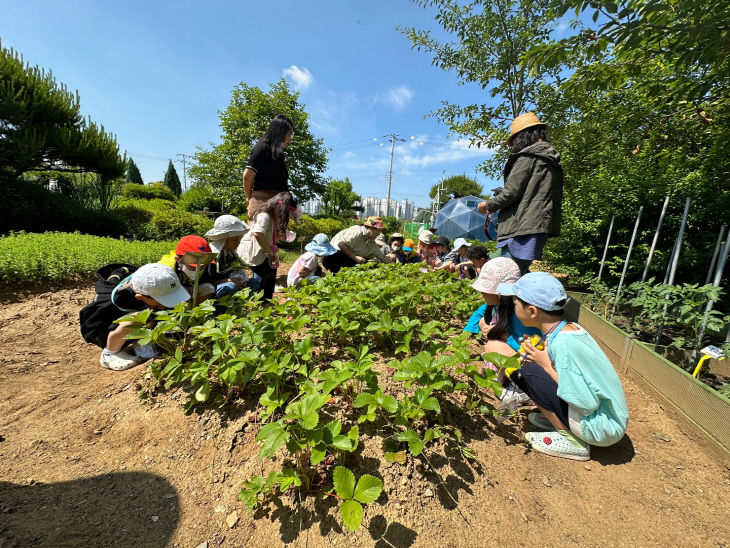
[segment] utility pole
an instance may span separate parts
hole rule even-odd
[[[183,167],[184,175],[184,184],[185,192],[187,191],[186,172],[186,159],[191,156],[183,153],[178,153],[177,156],[182,158]]]
[[[437,214],[440,209],[440,196],[445,176],[445,170],[443,170],[441,179],[437,185],[437,192],[436,201],[432,205],[431,225],[435,224],[435,219]]]
[[[391,190],[392,174],[392,170],[394,151],[394,147],[395,141],[405,142],[405,139],[400,138],[397,134],[393,133],[393,134],[386,135],[383,137],[391,137],[391,142],[390,165],[388,179],[387,201],[386,210],[386,216],[390,216],[390,200]]]

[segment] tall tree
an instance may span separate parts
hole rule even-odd
[[[164,177],[164,183],[175,195],[179,197],[182,193],[182,189],[180,180],[175,168],[171,160],[170,159],[167,170]]]
[[[437,9],[435,21],[456,40],[442,43],[430,31],[411,28],[400,29],[409,39],[414,49],[432,54],[432,63],[446,71],[455,71],[460,83],[476,83],[486,90],[492,100],[486,104],[457,105],[446,100],[442,102],[442,106],[431,113],[452,132],[469,138],[474,145],[500,149],[499,154],[483,165],[489,173],[496,174],[504,161],[504,144],[509,123],[515,116],[535,108],[540,84],[556,77],[559,69],[553,68],[543,72],[539,77],[529,74],[528,69],[521,64],[521,57],[530,46],[548,40],[555,18],[552,0],[475,0],[466,4],[460,0],[411,0],[416,4]]]
[[[429,195],[432,200],[437,199],[439,184],[441,187],[439,208],[452,199],[471,195],[481,197],[483,191],[483,187],[477,183],[477,181],[465,175],[454,175],[435,185],[431,189]]]
[[[144,184],[141,174],[138,167],[132,158],[130,158],[128,164],[125,176],[125,180],[127,183]]]
[[[354,203],[362,200],[361,196],[353,192],[353,188],[351,183],[347,177],[343,180],[339,180],[333,179],[328,181],[325,189],[322,195],[322,207],[323,213],[329,216],[352,216],[357,208]]]
[[[79,94],[69,92],[64,85],[57,83],[50,72],[25,64],[13,50],[0,46],[0,172],[15,176],[31,170],[40,171],[95,172],[106,182],[122,176],[126,168],[126,158],[121,158],[115,137],[105,131],[103,127],[81,116]]]
[[[326,188],[323,173],[327,164],[327,151],[323,145],[323,140],[315,138],[310,132],[307,113],[304,105],[299,102],[299,93],[291,90],[285,80],[281,79],[266,92],[242,82],[234,89],[230,104],[225,111],[219,111],[222,132],[221,143],[206,150],[199,148],[193,158],[189,173],[195,181],[210,188],[231,207],[245,204],[242,182],[242,174],[249,157],[250,151],[265,132],[271,119],[278,114],[284,114],[293,120],[295,136],[286,151],[286,163],[289,173],[290,188],[299,200],[306,200],[322,194]]]

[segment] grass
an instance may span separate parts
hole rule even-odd
[[[30,282],[44,280],[63,280],[75,277],[92,275],[99,267],[109,263],[125,263],[140,265],[157,261],[176,246],[176,241],[128,241],[111,238],[60,232],[32,233],[18,232],[0,238],[0,282]]]

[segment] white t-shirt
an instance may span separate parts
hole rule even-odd
[[[297,258],[288,272],[287,279],[287,286],[295,286],[302,278],[298,272],[301,267],[309,268],[311,276],[318,263],[317,256],[310,252],[307,252]]]
[[[238,255],[248,264],[252,266],[257,266],[263,263],[267,257],[267,253],[271,253],[270,247],[273,243],[273,234],[274,228],[270,214],[266,213],[259,213],[256,217],[249,231],[243,237],[237,249]],[[258,241],[254,236],[255,233],[264,234],[264,239],[267,243],[269,249],[265,249],[260,246]]]

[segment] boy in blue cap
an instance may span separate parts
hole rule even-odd
[[[513,284],[500,284],[497,289],[500,295],[513,296],[517,318],[526,326],[537,327],[544,333],[545,350],[539,350],[528,341],[523,342],[527,361],[522,365],[519,385],[539,407],[542,414],[532,413],[527,417],[531,423],[547,432],[529,432],[525,437],[533,449],[554,456],[583,461],[590,459],[590,445],[609,446],[619,441],[625,434],[629,415],[624,392],[620,380],[611,363],[592,337],[580,325],[563,321],[564,310],[568,297],[559,281],[547,272],[534,272],[525,275]]]

